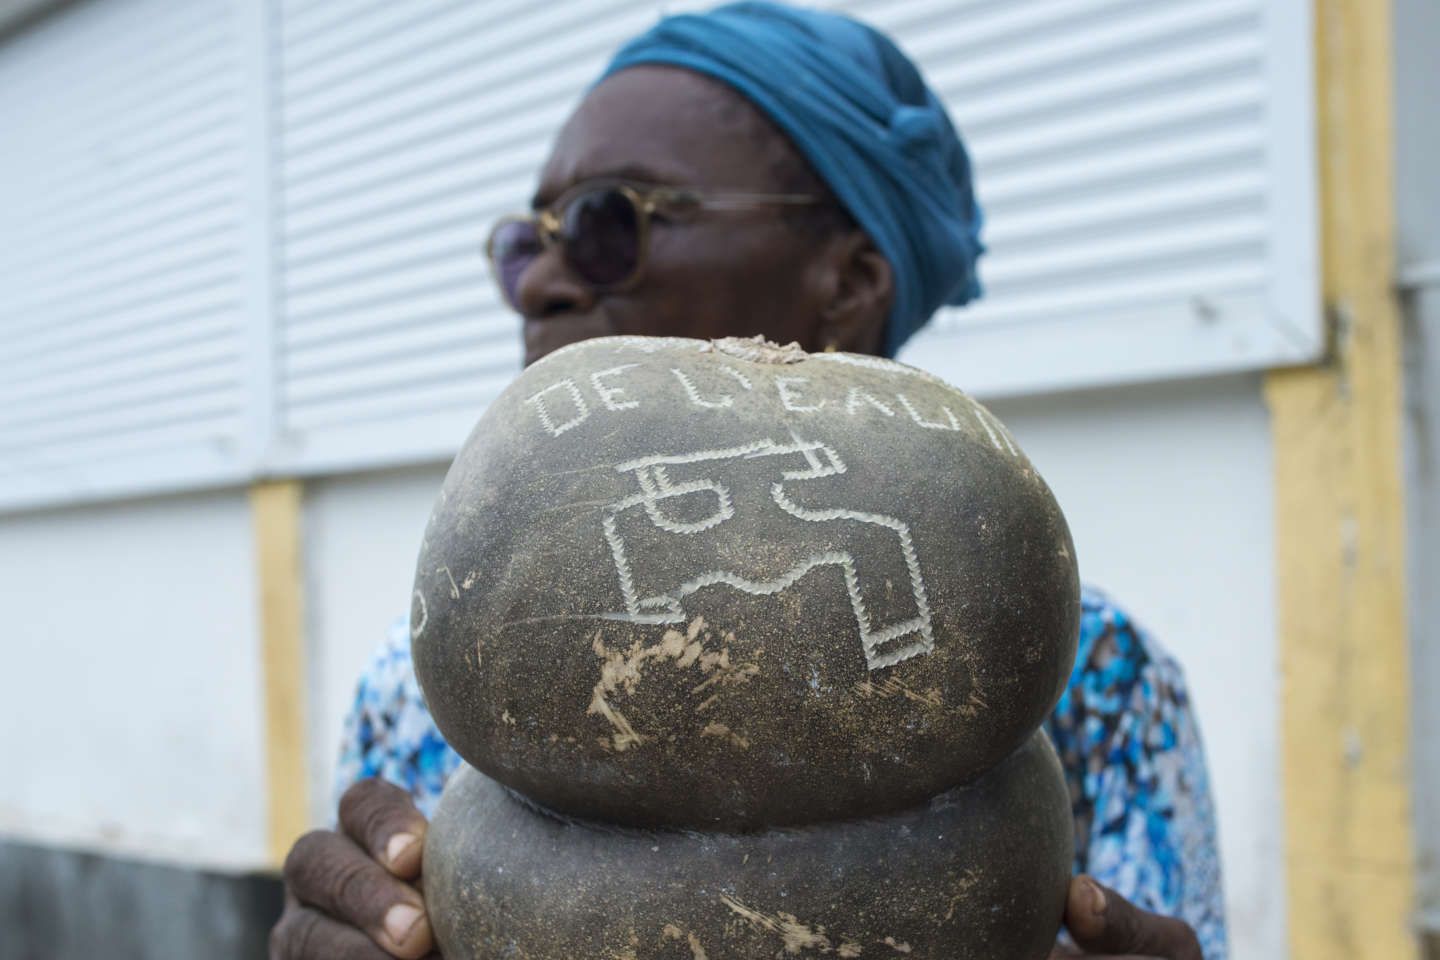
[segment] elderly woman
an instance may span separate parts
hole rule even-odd
[[[911,62],[886,37],[846,17],[751,2],[665,20],[624,48],[563,127],[541,175],[531,215],[501,221],[489,242],[496,277],[509,303],[523,316],[526,363],[576,340],[603,335],[765,336],[806,347],[892,355],[938,308],[978,297],[979,212],[972,193],[969,158],[945,111]],[[1086,591],[1074,676],[1047,726],[1067,771],[1076,826],[1075,871],[1065,918],[1068,935],[1054,955],[1139,955],[1223,960],[1226,948],[1213,814],[1203,756],[1179,667],[1105,597]],[[400,622],[361,680],[340,768],[339,830],[313,832],[297,843],[286,864],[287,908],[271,939],[276,957],[424,957],[433,947],[419,889],[424,819],[459,760],[434,728],[413,675],[407,630]]]

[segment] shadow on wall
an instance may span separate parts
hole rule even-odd
[[[209,960],[249,960],[267,955],[267,935],[283,905],[283,890],[277,877],[262,875],[234,876],[121,860],[104,856],[0,842],[0,960],[165,960],[182,957],[203,957]]]

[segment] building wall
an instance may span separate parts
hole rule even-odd
[[[219,492],[0,517],[0,603],[6,683],[0,702],[0,749],[8,774],[0,777],[0,834],[35,841],[226,869],[245,869],[265,863],[263,721],[248,505],[240,492]]]
[[[1440,107],[1435,100],[1437,72],[1435,54],[1440,45],[1440,7],[1431,0],[1395,0],[1396,166],[1397,227],[1406,333],[1407,468],[1408,546],[1414,721],[1415,808],[1422,924],[1430,933],[1430,949],[1440,957],[1440,748],[1432,733],[1440,727],[1440,595],[1435,588],[1440,581],[1440,177],[1436,176],[1436,157],[1440,155]]]
[[[1055,491],[1071,523],[1083,579],[1107,591],[1174,654],[1185,669],[1200,721],[1218,807],[1227,902],[1235,960],[1281,957],[1285,951],[1285,905],[1281,849],[1281,800],[1269,431],[1257,377],[1234,378],[1138,387],[994,404],[995,411],[1012,429]]]
[[[1108,591],[1182,660],[1201,718],[1219,807],[1232,935],[1237,960],[1272,960],[1285,952],[1283,878],[1281,870],[1269,433],[1257,378],[1247,376],[1005,401],[993,405],[1056,491],[1072,525],[1084,579]],[[306,523],[312,663],[313,753],[317,822],[334,818],[331,781],[341,720],[352,696],[354,680],[391,620],[405,613],[420,535],[444,470],[435,467],[322,480],[307,487]]]

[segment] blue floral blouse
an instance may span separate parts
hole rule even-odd
[[[1186,920],[1197,931],[1206,960],[1226,960],[1228,952],[1214,810],[1202,747],[1181,668],[1155,641],[1098,591],[1086,589],[1082,596],[1082,618],[1076,663],[1067,689],[1046,725],[1062,761],[1072,799],[1076,842],[1075,871],[1090,874],[1145,909]],[[436,729],[414,676],[407,623],[398,619],[360,679],[353,707],[347,718],[336,785],[337,795],[361,778],[380,776],[410,791],[424,814],[431,815],[447,778],[462,762]]]

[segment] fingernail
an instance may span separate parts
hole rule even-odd
[[[417,837],[410,833],[400,833],[392,837],[388,842],[386,850],[387,862],[393,867],[399,860],[417,841]]]
[[[1087,880],[1086,884],[1089,890],[1089,896],[1091,913],[1097,917],[1103,915],[1106,907],[1106,897],[1100,886],[1092,881]]]
[[[423,915],[421,910],[411,905],[405,904],[398,904],[390,909],[385,916],[384,924],[386,932],[392,942],[398,946],[404,943]]]

